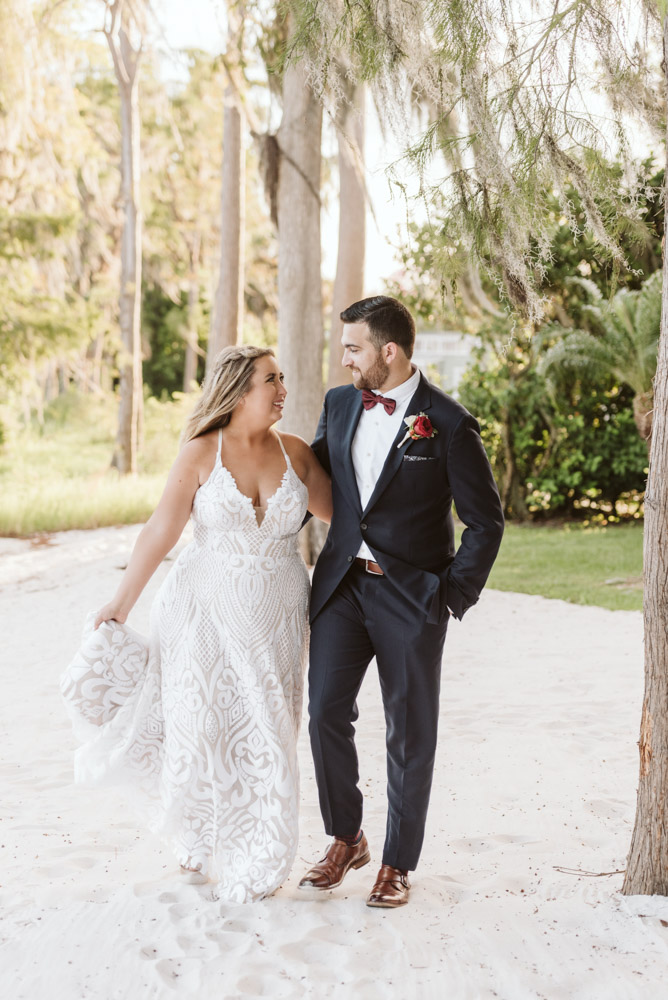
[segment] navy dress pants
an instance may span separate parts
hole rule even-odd
[[[361,827],[363,807],[353,723],[358,719],[357,696],[369,662],[376,657],[386,723],[388,816],[382,863],[410,871],[416,868],[423,841],[436,750],[441,664],[448,614],[440,624],[428,625],[425,619],[386,577],[371,575],[356,562],[312,623],[309,681],[309,726],[321,811],[328,836],[354,836]]]

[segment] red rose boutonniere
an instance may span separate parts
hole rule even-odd
[[[397,447],[401,447],[408,439],[416,440],[433,438],[438,432],[433,426],[429,418],[423,412],[403,418],[404,422],[408,428],[406,434]]]

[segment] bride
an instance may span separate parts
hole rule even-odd
[[[223,349],[204,384],[202,396],[184,431],[184,444],[170,472],[162,498],[138,538],[124,576],[113,599],[90,618],[82,646],[60,684],[77,735],[83,742],[76,755],[76,781],[97,785],[124,782],[140,793],[151,828],[169,837],[184,876],[191,882],[217,878],[219,898],[242,902],[271,894],[289,874],[298,841],[298,774],[296,750],[308,640],[308,576],[296,542],[307,509],[327,522],[331,516],[331,486],[311,449],[301,438],[272,429],[281,416],[287,389],[272,350],[242,345]],[[178,540],[189,515],[194,523],[194,539],[180,554],[154,599],[148,642],[123,623],[155,570]]]

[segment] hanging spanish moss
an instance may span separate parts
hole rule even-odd
[[[428,203],[436,191],[444,202],[451,248],[438,257],[447,283],[462,272],[462,250],[497,279],[510,304],[535,321],[542,314],[540,283],[551,257],[551,237],[547,199],[555,194],[576,239],[586,231],[595,237],[602,255],[619,270],[629,266],[620,244],[620,233],[638,225],[638,199],[646,186],[646,172],[631,153],[631,133],[637,142],[638,125],[645,129],[647,143],[657,136],[663,110],[660,82],[660,25],[654,4],[636,5],[627,0],[574,0],[570,3],[510,0],[382,0],[354,4],[346,0],[290,0],[299,24],[289,56],[303,58],[310,82],[332,114],[347,97],[333,54],[345,50],[348,58],[348,81],[370,83],[382,123],[406,151],[391,175],[404,191],[402,176],[419,177],[419,196]],[[416,105],[430,108],[430,121],[410,146],[406,138],[415,132]],[[576,189],[584,212],[584,223],[577,221],[568,189]],[[623,169],[623,184],[619,183],[619,163]]]

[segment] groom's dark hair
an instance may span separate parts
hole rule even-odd
[[[392,297],[380,295],[366,298],[352,304],[340,314],[340,319],[347,324],[367,323],[371,341],[378,351],[385,344],[391,342],[402,348],[407,358],[411,358],[413,352],[415,339],[415,323],[408,309],[400,302]]]

